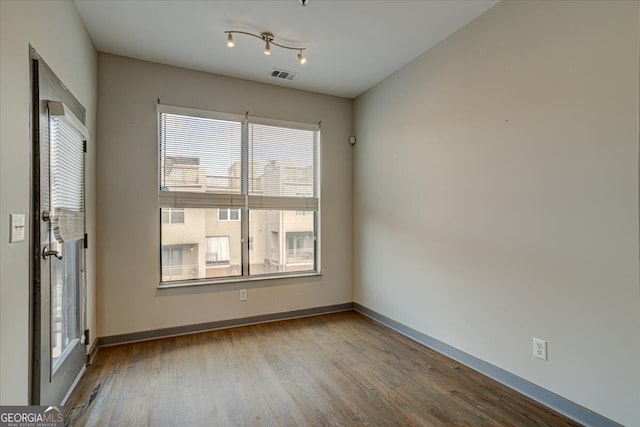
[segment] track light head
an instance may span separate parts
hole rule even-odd
[[[302,52],[302,50],[300,50],[297,56],[299,63],[303,65],[304,64],[305,64],[307,60],[306,59],[303,55]]]
[[[273,36],[270,32],[265,32],[261,34],[261,38],[265,41],[264,55],[270,55],[271,53],[271,48],[270,50],[271,44],[272,39],[273,41]]]
[[[310,1],[311,0],[298,0],[301,6],[303,6],[303,7],[308,5]]]
[[[233,38],[231,33],[228,33],[227,42],[227,46],[229,47],[233,47],[235,46]]]

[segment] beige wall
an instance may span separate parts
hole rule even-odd
[[[352,148],[347,142],[352,130],[352,100],[294,90],[120,57],[101,53],[99,57],[99,111],[97,176],[98,237],[100,242],[98,254],[98,313],[99,335],[104,336],[229,319],[351,302],[353,298],[352,277],[352,189],[351,180]],[[157,97],[164,104],[240,114],[248,111],[252,116],[312,123],[322,122],[322,276],[309,278],[158,290],[159,272],[159,221],[157,197]],[[248,302],[240,302],[237,289],[249,289]]]
[[[639,2],[502,2],[494,8],[357,99],[354,108],[355,132],[358,138],[354,155],[355,301],[623,424],[640,424],[640,306],[638,236]],[[532,358],[532,337],[548,340],[548,362]]]
[[[97,79],[97,54],[72,1],[13,1],[1,0],[0,5],[0,242],[0,404],[27,404],[29,385],[29,239],[18,243],[9,243],[9,213],[29,213],[31,192],[30,179],[31,168],[29,43],[33,46],[62,81],[86,108],[87,127],[92,135],[87,160],[87,189],[88,231],[91,237],[95,236],[94,206],[95,200],[95,142]],[[89,325],[96,339],[94,258],[95,242],[93,238],[88,254],[88,311]]]

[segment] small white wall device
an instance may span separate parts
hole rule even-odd
[[[356,137],[354,136],[350,136],[349,139],[349,144],[351,145],[355,145],[356,143]]]
[[[10,237],[9,242],[11,243],[23,241],[25,240],[26,220],[25,214],[12,213],[14,214],[10,214]]]

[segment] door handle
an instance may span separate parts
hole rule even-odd
[[[43,248],[43,252],[42,254],[44,259],[49,258],[47,257],[53,256],[57,258],[58,260],[62,260],[63,257],[62,256],[58,250],[47,250],[47,246],[45,245]]]

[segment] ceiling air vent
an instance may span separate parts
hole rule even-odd
[[[269,76],[275,78],[287,80],[293,80],[296,76],[298,74],[289,71],[273,68],[269,75]]]

